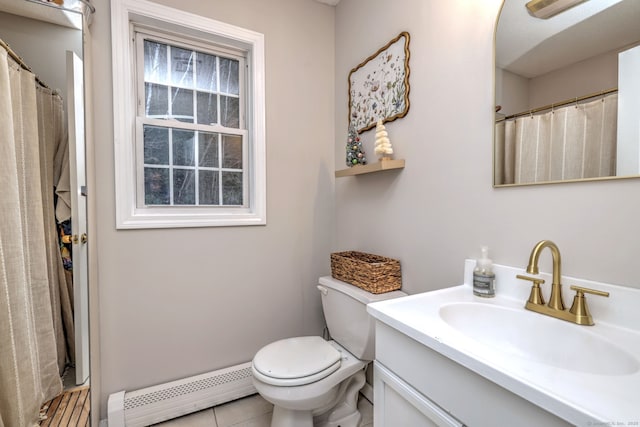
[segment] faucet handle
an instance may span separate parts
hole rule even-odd
[[[576,317],[576,323],[583,325],[594,325],[593,319],[589,311],[584,294],[587,293],[605,297],[609,297],[609,292],[606,292],[593,289],[576,286],[571,286],[570,289],[576,291],[576,295],[574,297],[573,303],[569,311]]]
[[[576,291],[578,295],[582,294],[583,297],[585,292],[591,294],[605,297],[609,297],[609,292],[601,291],[589,288],[581,287],[573,285],[574,286],[570,286],[570,289]]]
[[[520,275],[516,275],[517,279],[527,280],[533,282],[533,287],[532,285],[530,296],[528,300],[528,303],[539,305],[544,305],[545,303],[544,299],[541,292],[540,284],[546,283],[543,279],[528,276]]]

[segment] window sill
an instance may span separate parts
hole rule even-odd
[[[117,229],[149,229],[172,228],[199,227],[251,226],[256,225],[266,225],[266,216],[253,213],[223,214],[187,214],[179,215],[167,213],[154,214],[144,213],[138,213],[117,219]]]

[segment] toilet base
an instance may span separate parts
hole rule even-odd
[[[345,381],[341,386],[344,386],[343,399],[323,416],[317,418],[314,422],[314,427],[358,427],[362,418],[362,416],[358,409],[358,403],[359,393],[365,383],[366,379],[364,369]]]
[[[328,407],[311,410],[297,410],[287,409],[274,404],[271,427],[358,427],[361,420],[362,416],[358,409],[358,399],[360,389],[364,386],[365,380],[365,373],[363,369],[350,377],[341,384],[337,397],[337,401],[332,402]]]

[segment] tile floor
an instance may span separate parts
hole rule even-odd
[[[257,394],[242,399],[171,420],[154,425],[164,427],[270,427],[271,418],[273,406]],[[373,406],[368,400],[361,396],[358,405],[362,415],[361,427],[373,427]]]

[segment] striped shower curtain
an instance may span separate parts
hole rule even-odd
[[[62,106],[58,96],[36,88],[35,76],[17,66],[4,49],[0,49],[0,184],[2,194],[0,209],[0,427],[14,427],[31,426],[37,422],[42,403],[56,396],[62,389],[60,375],[66,356],[64,341],[61,346],[58,336],[63,324],[59,310],[63,285],[60,280],[64,278],[55,232],[51,227],[53,209],[50,182],[47,169],[40,166],[49,156],[40,147],[56,141],[44,139],[42,126],[43,114],[38,108],[38,104],[54,104],[60,118]],[[56,126],[46,128],[51,131]]]
[[[616,174],[617,105],[618,95],[614,93],[590,102],[567,106],[544,113],[520,117],[496,123],[495,184],[521,184],[612,176]]]

